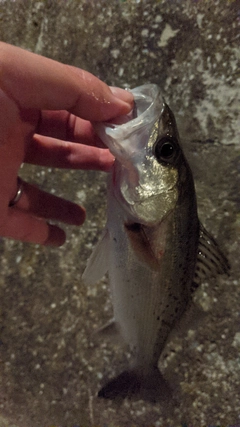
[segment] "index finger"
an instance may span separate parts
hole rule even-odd
[[[133,98],[131,93],[121,89],[114,89],[114,95],[107,85],[87,71],[82,70],[24,50],[20,48],[0,42],[0,87],[22,108],[28,109],[61,110],[67,110],[78,116],[91,121],[99,121],[108,120],[122,114],[126,114],[132,109],[133,103]]]

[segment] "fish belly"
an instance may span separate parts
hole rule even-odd
[[[140,262],[133,250],[124,231],[124,226],[120,224],[119,226],[110,231],[110,245],[109,280],[111,289],[115,320],[119,327],[124,340],[130,347],[134,356],[134,363],[147,369],[149,365],[157,364],[160,353],[163,348],[171,327],[170,323],[163,318],[165,308],[168,304],[168,292],[166,292],[166,277],[163,281],[161,270],[157,271],[153,271],[146,265]]]

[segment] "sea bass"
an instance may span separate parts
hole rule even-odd
[[[115,162],[109,178],[108,189],[107,223],[102,237],[89,260],[83,278],[86,283],[95,283],[108,271],[114,312],[114,321],[124,340],[129,345],[132,355],[132,360],[130,368],[107,383],[100,391],[98,396],[107,398],[124,397],[145,389],[145,396],[151,399],[161,386],[162,378],[158,368],[158,361],[170,334],[190,306],[193,293],[202,280],[228,271],[228,262],[211,236],[206,231],[199,222],[193,177],[189,166],[181,147],[174,115],[162,97],[157,86],[150,84],[133,89],[135,107],[132,116],[122,117],[113,123],[98,123],[95,127],[98,134],[115,157]]]

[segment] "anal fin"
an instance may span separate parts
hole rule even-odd
[[[107,340],[111,341],[111,343],[121,344],[122,345],[126,345],[122,337],[119,325],[118,324],[115,320],[114,318],[113,318],[100,327],[94,330],[93,335],[96,339]]]

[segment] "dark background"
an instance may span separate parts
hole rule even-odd
[[[203,284],[196,295],[196,301],[206,315],[187,331],[178,331],[176,337],[171,340],[160,360],[160,368],[175,391],[177,400],[167,407],[160,404],[152,405],[142,401],[126,401],[120,404],[100,400],[95,396],[104,379],[126,367],[127,351],[116,343],[94,338],[91,333],[110,318],[112,312],[106,279],[89,288],[82,283],[81,276],[92,249],[100,234],[105,222],[105,174],[96,172],[55,170],[26,166],[21,171],[22,177],[44,189],[83,204],[87,209],[87,220],[81,228],[67,227],[68,240],[62,248],[52,249],[0,239],[0,284],[0,427],[54,427],[93,426],[122,427],[137,426],[148,427],[196,425],[195,426],[240,424],[240,393],[239,388],[240,366],[240,289],[239,285],[240,207],[239,185],[240,181],[239,132],[239,2],[223,0],[195,1],[155,1],[90,1],[78,0],[54,1],[9,0],[0,2],[0,39],[66,63],[86,69],[112,85],[131,88],[150,81],[159,84],[164,96],[175,113],[183,143],[194,173],[199,204],[199,214],[205,226],[217,239],[231,262],[231,276]]]

